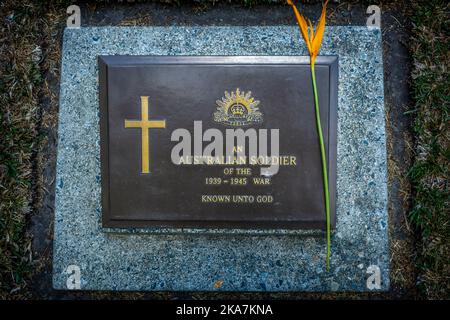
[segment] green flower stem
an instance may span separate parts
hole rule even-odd
[[[316,125],[319,137],[321,153],[323,180],[325,198],[326,216],[326,222],[327,244],[327,249],[326,262],[327,272],[330,268],[330,249],[331,245],[330,236],[330,217],[329,198],[328,179],[326,157],[323,136],[322,128],[321,126],[319,105],[317,88],[316,84],[314,64],[311,64],[311,74],[312,78],[313,88],[315,103]]]

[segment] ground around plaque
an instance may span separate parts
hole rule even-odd
[[[81,282],[79,289],[92,290],[199,291],[373,291],[366,274],[377,273],[376,290],[385,291],[389,289],[389,262],[387,196],[387,168],[381,30],[364,27],[329,26],[321,50],[321,55],[335,55],[339,57],[337,144],[336,231],[332,235],[331,271],[325,269],[325,237],[308,233],[291,235],[267,234],[263,235],[219,234],[212,228],[213,235],[203,231],[187,233],[183,230],[169,229],[163,234],[129,233],[105,233],[101,226],[101,189],[98,74],[97,56],[102,55],[273,55],[285,56],[307,54],[298,39],[297,27],[284,26],[176,27],[88,27],[65,30],[63,40],[58,136],[53,265],[53,287],[60,290],[67,289],[67,274],[72,272],[70,268],[79,268]]]
[[[54,7],[42,14],[36,14],[37,10],[33,5],[21,10],[12,10],[10,5],[5,5],[5,23],[17,32],[17,37],[8,38],[8,43],[17,49],[16,62],[8,73],[10,79],[21,79],[34,91],[24,91],[20,99],[22,116],[18,107],[12,114],[23,135],[7,137],[15,143],[20,136],[22,142],[9,149],[12,155],[17,150],[23,150],[25,157],[17,164],[12,163],[6,178],[16,170],[24,180],[31,182],[4,194],[7,199],[13,200],[7,210],[14,212],[21,203],[29,203],[33,211],[33,216],[23,223],[22,210],[3,230],[16,238],[14,247],[2,242],[2,249],[6,254],[1,262],[2,280],[6,270],[8,279],[2,283],[2,296],[22,297],[32,295],[36,297],[159,297],[202,297],[202,293],[189,294],[147,293],[81,293],[55,292],[50,288],[51,258],[51,237],[52,231],[55,149],[60,41],[65,19],[64,8]],[[409,73],[408,38],[408,22],[398,9],[383,7],[383,34],[387,128],[390,182],[391,260],[391,291],[386,297],[418,296],[414,293],[416,273],[412,261],[412,238],[410,229],[404,218],[409,209],[409,180],[405,178],[411,155],[408,146],[411,142],[408,116],[404,116],[402,106],[409,105],[406,77]],[[151,24],[163,25],[168,23],[225,24],[229,21],[239,24],[275,23],[292,24],[290,12],[279,11],[267,16],[267,8],[258,6],[240,17],[235,11],[247,9],[220,7],[216,10],[199,5],[193,9],[184,7],[180,9],[148,6],[150,14],[142,14],[142,8],[124,6],[106,7],[90,5],[82,8],[86,14],[90,24],[146,25]],[[364,8],[343,3],[332,10],[330,22],[365,24]],[[421,14],[431,9],[418,10],[415,22],[438,35],[443,5],[434,11],[438,18],[432,23]],[[259,297],[318,297],[324,294],[272,294],[261,294]],[[26,224],[33,239],[33,272],[30,265],[30,236],[23,237],[23,229]],[[39,149],[27,147],[32,144],[36,129],[43,133]],[[249,297],[249,294],[211,293],[203,297]],[[439,287],[439,271],[429,269],[428,277]],[[428,292],[445,298],[445,288],[440,291],[428,288]],[[361,296],[360,294],[332,294],[327,297],[344,297]],[[173,19],[162,18],[161,12],[175,12]],[[415,58],[422,62],[421,55],[426,49],[422,48],[417,49]],[[420,68],[422,75],[434,74],[430,69]],[[424,33],[420,38],[424,43],[433,41]],[[439,61],[439,52],[429,57],[433,61]],[[2,215],[2,221],[10,221],[7,215]],[[21,121],[23,113],[28,122]],[[9,274],[14,274],[13,280],[9,281]],[[20,86],[16,86],[15,93],[19,93]],[[2,89],[2,100],[6,92]],[[35,107],[39,101],[40,109]],[[2,68],[6,65],[2,59]],[[30,274],[34,275],[30,282]]]

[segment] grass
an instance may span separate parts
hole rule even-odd
[[[36,125],[39,117],[38,99],[39,87],[42,82],[39,64],[39,24],[37,18],[39,14],[38,9],[30,2],[25,2],[20,6],[15,6],[12,1],[2,3],[0,8],[2,17],[0,35],[2,40],[0,48],[0,71],[1,75],[0,86],[0,224],[0,297],[4,298],[22,294],[27,284],[26,280],[31,272],[31,238],[25,233],[31,211],[33,176],[33,160],[35,156],[37,137]]]
[[[414,188],[413,207],[409,217],[410,221],[419,231],[421,235],[421,241],[417,250],[418,257],[417,261],[421,276],[418,284],[429,299],[450,298],[450,205],[449,200],[450,136],[449,126],[450,80],[448,69],[450,58],[448,13],[450,8],[448,1],[442,0],[436,1],[415,1],[412,19],[414,25],[411,48],[414,66],[412,76],[412,97],[415,102],[413,114],[415,119],[413,128],[416,141],[416,154],[415,161],[409,172],[409,177]]]

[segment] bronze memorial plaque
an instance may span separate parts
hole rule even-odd
[[[326,220],[319,138],[317,134],[309,57],[295,56],[99,56],[99,63],[102,199],[103,226],[117,228],[141,227],[250,228],[314,228],[325,229]],[[338,60],[336,56],[317,57],[315,69],[319,94],[321,119],[328,165],[331,217],[331,225],[335,226],[336,172],[336,153]]]

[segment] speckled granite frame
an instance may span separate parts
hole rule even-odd
[[[101,228],[98,76],[97,55],[299,55],[307,53],[297,27],[291,26],[252,27],[94,27],[65,30],[62,57],[54,238],[53,286],[57,289],[67,289],[67,266],[79,265],[81,273],[81,289],[89,290],[286,291],[367,291],[367,266],[376,265],[381,273],[381,287],[374,290],[387,290],[389,286],[389,262],[387,196],[387,177],[381,36],[380,30],[363,27],[327,27],[321,54],[339,56],[337,176],[337,219],[336,230],[332,236],[331,272],[325,271],[325,235],[319,232],[247,231],[232,230],[225,233],[221,230],[169,229],[146,233],[139,229],[124,233],[112,232]],[[218,280],[225,280],[218,290],[213,284]]]

